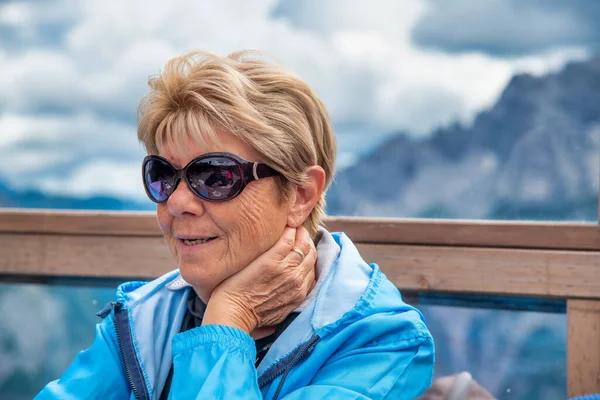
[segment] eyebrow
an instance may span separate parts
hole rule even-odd
[[[183,168],[183,167],[188,164],[184,164],[182,167],[179,163],[173,161],[173,158],[165,154],[160,154],[160,152],[159,151],[157,155],[164,158],[165,159],[174,167],[179,170]]]

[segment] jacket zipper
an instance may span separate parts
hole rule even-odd
[[[136,400],[151,400],[146,386],[144,383],[144,378],[141,372],[141,367],[136,356],[129,327],[129,318],[127,309],[122,308],[122,303],[116,302],[114,305],[114,319],[116,335],[119,347],[121,358],[129,385],[133,392]],[[134,377],[128,361],[128,356],[134,360],[136,376]],[[139,389],[136,380],[141,382],[142,390]]]
[[[120,354],[128,382],[132,390],[136,400],[151,400],[141,372],[141,367],[135,353],[129,327],[129,322],[128,311],[122,307],[122,303],[116,302],[110,304],[98,314],[106,313],[106,309],[114,308],[114,319],[116,335],[119,346]],[[280,394],[286,379],[291,369],[310,354],[321,338],[317,335],[313,335],[309,340],[301,345],[296,351],[291,354],[291,360],[287,366],[275,372],[260,384],[261,388],[267,385],[283,374],[276,391],[272,400],[277,400]],[[137,372],[136,376],[138,381],[141,381],[142,391],[138,389],[127,358],[126,350],[134,360],[135,367]],[[279,362],[279,364],[285,363],[285,359]],[[98,315],[104,317],[105,315]]]
[[[261,383],[262,388],[263,387],[272,382],[279,376],[283,375],[279,383],[276,391],[273,397],[273,400],[277,400],[281,392],[284,383],[291,369],[310,354],[321,338],[317,335],[313,335],[308,341],[304,343],[293,353],[292,358],[288,365],[280,370],[272,374],[268,379]],[[280,363],[285,362],[285,359],[280,361]]]

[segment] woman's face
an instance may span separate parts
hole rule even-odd
[[[177,188],[167,201],[157,205],[157,217],[161,230],[185,280],[192,285],[201,298],[206,302],[215,288],[226,279],[244,268],[260,255],[273,246],[282,234],[287,222],[290,206],[289,202],[281,201],[275,180],[271,178],[265,178],[249,183],[238,197],[224,202],[209,202],[195,196],[184,181],[179,182]],[[229,133],[219,133],[220,145],[209,143],[206,148],[197,145],[184,149],[167,148],[161,155],[171,162],[176,168],[181,169],[194,158],[209,152],[229,152],[251,161],[259,161],[253,149]],[[212,238],[209,242],[193,244],[186,243],[183,239],[197,239],[200,238]]]

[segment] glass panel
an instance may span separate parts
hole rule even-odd
[[[487,307],[508,307],[509,309],[475,308],[465,304],[478,304],[485,307],[486,299],[482,297],[471,299],[467,296],[457,297],[451,296],[433,297],[425,296],[419,300],[417,306],[426,318],[428,326],[436,342],[436,366],[434,379],[467,370],[479,384],[499,400],[506,399],[566,399],[566,318],[564,302],[544,301],[533,299],[505,298],[487,298]]]
[[[532,399],[566,398],[566,320],[564,301],[528,299],[510,297],[456,296],[427,294],[414,297],[405,293],[406,301],[415,304],[424,315],[436,342],[436,378],[468,370],[481,385],[499,399],[527,398]],[[0,284],[0,310],[4,321],[0,328],[0,399],[30,399],[47,383],[59,377],[78,352],[88,347],[94,339],[94,326],[99,320],[95,313],[114,298],[117,282],[111,281],[83,284],[79,281],[50,281],[45,284]]]
[[[59,282],[59,284],[0,284],[0,314],[3,322],[0,326],[0,399],[24,400],[33,398],[45,384],[59,377],[78,352],[90,346],[95,334],[94,326],[100,319],[94,314],[115,298],[116,282],[106,282],[104,287],[84,286],[76,286]]]

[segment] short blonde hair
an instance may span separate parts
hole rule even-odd
[[[264,60],[260,53],[246,51],[234,53],[225,57],[202,51],[194,51],[170,60],[161,73],[148,79],[149,92],[142,100],[138,109],[138,138],[143,144],[149,154],[159,154],[164,147],[185,148],[191,143],[203,143],[207,140],[218,142],[218,130],[230,132],[254,149],[261,159],[256,161],[265,162],[284,176],[276,180],[283,199],[289,195],[291,187],[289,183],[300,185],[304,183],[306,168],[318,164],[326,173],[325,191],[330,184],[335,173],[336,140],[328,113],[324,104],[305,81],[275,65]],[[314,238],[326,205],[324,192],[304,225]]]

